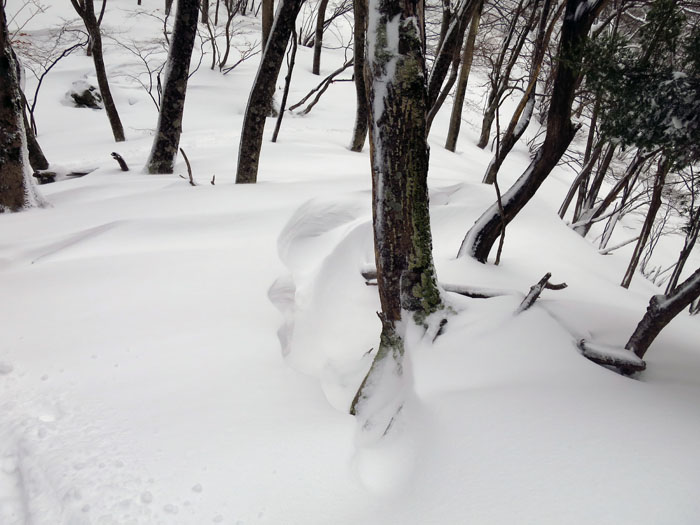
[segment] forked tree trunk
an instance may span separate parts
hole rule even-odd
[[[365,65],[365,40],[367,21],[367,0],[353,0],[354,22],[354,42],[353,46],[354,58],[354,83],[356,91],[356,112],[354,129],[350,147],[351,151],[357,152],[361,152],[367,135],[369,109],[368,105],[364,71]]]
[[[488,95],[487,105],[483,115],[481,132],[477,147],[484,149],[488,144],[491,129],[502,101],[502,99],[508,88],[512,70],[519,56],[530,29],[535,19],[536,8],[538,0],[531,6],[532,10],[526,24],[516,38],[518,19],[528,6],[529,2],[521,0],[510,22],[508,30],[490,76],[491,88]],[[515,43],[510,48],[513,37],[516,37]],[[508,57],[507,62],[504,60]]]
[[[545,139],[528,168],[502,198],[504,217],[501,217],[498,203],[493,204],[476,222],[466,235],[457,256],[471,256],[482,262],[486,262],[489,252],[500,234],[503,223],[508,224],[531,199],[563,155],[578,129],[571,121],[571,108],[580,72],[580,49],[585,44],[587,32],[607,0],[568,0],[561,30],[560,44],[558,53],[561,58],[556,70],[550,106],[547,119],[547,133]]]
[[[445,148],[453,152],[456,150],[456,145],[461,125],[461,119],[465,95],[474,54],[475,43],[483,7],[484,1],[480,0],[476,9],[472,17],[462,59],[462,65],[459,74],[446,142]]]
[[[318,9],[314,40],[314,49],[313,56],[312,73],[316,75],[320,75],[320,60],[321,54],[326,11],[329,0],[320,0]]]
[[[112,96],[104,63],[103,51],[100,26],[95,14],[93,0],[71,0],[72,5],[83,21],[90,38],[90,49],[91,49],[99,88],[103,99],[104,107],[108,117],[115,141],[120,142],[125,140],[124,130],[118,114],[117,109]]]
[[[269,103],[272,99],[287,44],[300,8],[304,0],[281,0],[276,15],[267,44],[260,63],[251,91],[245,113],[241,135],[236,179],[236,183],[256,183],[260,152],[262,144],[265,121],[268,114]]]
[[[635,353],[638,357],[643,358],[649,347],[664,327],[678,314],[700,297],[700,267],[691,276],[678,286],[670,294],[653,296],[650,301],[647,311],[627,343],[625,348]]]
[[[30,164],[33,170],[35,171],[48,169],[49,163],[44,154],[28,119],[25,110],[23,109],[22,114],[28,150]],[[25,99],[22,94],[22,98],[23,108],[25,105]]]
[[[168,58],[158,124],[151,152],[147,164],[147,172],[153,174],[168,174],[173,172],[179,146],[191,58],[193,48],[197,30],[198,6],[198,0],[178,0],[174,28]]]
[[[437,100],[442,90],[443,83],[454,60],[456,54],[459,54],[467,27],[477,5],[477,0],[462,0],[454,13],[452,20],[447,29],[443,40],[436,53],[436,57],[428,79],[427,106],[428,110],[432,109]]]
[[[370,114],[370,149],[373,189],[373,223],[378,286],[381,305],[382,335],[377,355],[351,406],[351,414],[361,414],[366,399],[370,398],[386,367],[394,367],[396,374],[401,374],[404,349],[403,333],[399,326],[399,321],[423,323],[428,315],[443,307],[433,264],[427,190],[428,148],[425,131],[427,110],[424,60],[419,22],[422,18],[422,4],[397,0],[385,0],[369,11],[368,36],[374,56],[367,56],[368,87]],[[388,40],[385,36],[393,29],[398,31],[398,38]],[[412,315],[413,319],[401,319],[404,311]]]
[[[7,26],[4,4],[0,2],[0,80],[0,148],[0,213],[8,211],[13,212],[38,204],[38,200],[31,178],[31,169],[26,148],[23,118],[24,110],[19,85],[19,80]]]
[[[484,183],[493,184],[502,164],[515,145],[522,136],[529,125],[534,111],[536,91],[539,75],[552,32],[564,6],[562,3],[548,26],[547,22],[551,5],[550,0],[545,0],[542,10],[530,68],[529,80],[524,93],[509,123],[505,133],[500,139],[499,146],[487,169],[483,179]]]

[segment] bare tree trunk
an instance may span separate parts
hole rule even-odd
[[[582,167],[582,169],[572,183],[558,212],[561,219],[564,219],[569,206],[573,198],[577,191],[579,191],[579,195],[581,186],[586,185],[592,171],[602,151],[603,143],[601,140],[598,144]]]
[[[262,144],[265,121],[268,114],[268,104],[274,93],[276,82],[290,35],[303,0],[281,0],[265,50],[263,54],[255,80],[252,87],[245,113],[241,135],[236,179],[236,183],[256,183],[260,152]]]
[[[516,182],[503,196],[503,209],[505,215],[502,219],[497,202],[493,205],[479,218],[466,235],[459,250],[459,256],[469,255],[482,262],[486,262],[489,252],[500,234],[503,222],[508,224],[529,201],[536,192],[563,155],[578,129],[571,121],[571,108],[580,72],[580,50],[586,40],[586,36],[594,20],[604,5],[606,0],[568,0],[561,31],[559,51],[560,60],[556,71],[551,101],[547,119],[547,132],[544,142],[537,152],[531,164]]]
[[[320,61],[325,19],[325,15],[328,3],[328,0],[320,0],[318,10],[314,41],[313,63],[312,68],[312,73],[316,75],[320,75]]]
[[[354,58],[354,81],[356,92],[357,103],[354,129],[350,147],[351,151],[357,152],[361,152],[367,135],[368,127],[368,119],[369,111],[364,71],[365,65],[365,38],[367,26],[367,0],[353,0],[354,20],[354,42],[353,46]]]
[[[635,353],[639,358],[643,358],[649,347],[664,327],[678,314],[700,297],[700,267],[691,276],[678,286],[670,294],[653,296],[650,301],[647,311],[627,343],[625,348]]]
[[[554,26],[562,11],[565,4],[561,4],[548,26],[547,21],[551,5],[550,0],[545,0],[542,10],[530,68],[530,72],[528,84],[503,136],[500,140],[499,148],[490,163],[483,178],[483,183],[490,184],[494,182],[502,164],[515,145],[522,136],[529,125],[534,111],[536,90],[539,76],[544,58]]]
[[[667,295],[675,288],[686,263],[697,241],[700,231],[700,206],[697,206],[691,216],[689,230],[687,233],[685,240],[675,267],[667,285],[666,292]]]
[[[102,96],[105,109],[108,117],[115,141],[120,142],[125,140],[124,130],[117,111],[111,92],[105,67],[104,61],[100,26],[95,14],[93,0],[71,0],[73,7],[83,20],[87,31],[90,37],[92,54],[99,88]],[[100,20],[104,11],[100,14]]]
[[[393,365],[400,376],[404,351],[403,335],[399,328],[403,310],[412,313],[414,322],[422,324],[428,315],[443,307],[433,266],[427,190],[428,148],[425,131],[427,110],[422,39],[417,21],[422,19],[422,3],[404,2],[400,0],[386,0],[369,12],[368,37],[376,45],[374,56],[367,56],[370,117],[370,148],[373,188],[373,218],[378,287],[381,305],[382,334],[377,355],[351,406],[351,413],[368,418],[363,412],[365,399],[370,398],[381,376],[380,370]],[[382,37],[395,22],[398,26],[398,38],[395,42]],[[394,74],[387,71],[390,65]]]
[[[475,43],[483,7],[484,1],[480,0],[471,21],[462,60],[462,64],[459,75],[450,121],[445,147],[450,151],[455,152],[461,124],[461,118],[464,100],[473,58]]]
[[[654,186],[651,199],[645,220],[640,235],[624,277],[621,283],[621,287],[628,288],[636,270],[643,250],[649,238],[658,211],[662,203],[662,191],[665,183],[666,177],[670,169],[671,163],[665,156],[659,162],[657,173],[655,179]]]
[[[274,0],[262,0],[262,38],[261,47],[264,51],[268,41],[270,33],[274,20]]]
[[[25,142],[24,111],[14,55],[12,51],[7,25],[4,4],[0,2],[0,80],[0,128],[0,187],[0,213],[17,211],[37,204],[37,198],[31,178],[31,169]]]
[[[532,12],[526,24],[518,35],[514,45],[510,48],[511,40],[516,36],[518,20],[526,8],[528,3],[524,0],[520,0],[517,8],[512,17],[506,36],[503,41],[497,60],[490,75],[491,87],[489,92],[487,106],[484,113],[481,132],[477,147],[484,149],[488,144],[491,128],[503,96],[508,88],[512,70],[520,54],[530,28],[535,20],[536,7],[537,1],[532,7]],[[507,62],[504,61],[507,56],[509,57]]]
[[[432,108],[438,99],[445,79],[455,56],[459,54],[466,30],[468,24],[477,5],[477,0],[462,0],[456,10],[442,42],[442,45],[438,48],[433,66],[428,79],[428,86],[427,105],[429,111]]]
[[[167,173],[173,173],[180,140],[191,57],[197,30],[197,24],[199,1],[195,0],[178,0],[174,29],[170,46],[157,128],[151,152],[147,164],[147,171],[152,174]]]

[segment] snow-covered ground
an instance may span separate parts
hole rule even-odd
[[[182,140],[199,186],[190,187],[182,160],[175,176],[142,175],[158,114],[146,93],[131,78],[141,70],[133,56],[107,39],[106,61],[128,142],[115,145],[104,112],[65,106],[64,94],[77,79],[95,80],[91,59],[79,52],[61,61],[44,81],[37,110],[40,141],[51,163],[65,167],[100,166],[89,175],[39,187],[49,206],[0,218],[0,524],[330,524],[577,523],[694,524],[700,521],[698,436],[700,432],[700,318],[681,315],[660,336],[647,355],[648,370],[631,380],[586,360],[575,346],[580,337],[619,347],[625,343],[657,288],[637,274],[629,291],[618,287],[632,247],[604,256],[557,218],[556,212],[573,174],[560,168],[508,230],[500,267],[454,258],[465,231],[494,198],[493,188],[479,183],[490,156],[473,146],[479,128],[480,79],[473,80],[457,155],[443,149],[450,107],[445,107],[433,125],[430,181],[435,258],[440,282],[513,291],[489,300],[445,294],[455,313],[435,343],[414,337],[398,393],[404,405],[400,418],[384,440],[360,430],[347,408],[371,361],[379,336],[377,288],[366,285],[359,271],[373,263],[368,152],[348,152],[354,112],[353,84],[335,83],[307,117],[285,116],[278,144],[268,142],[273,126],[269,120],[257,185],[233,184],[242,114],[258,60],[254,57],[224,77],[203,65],[190,81]],[[111,0],[105,16],[105,31],[120,40],[158,38],[159,21],[136,13],[133,0]],[[289,101],[299,100],[320,78],[311,75],[311,51],[300,47]],[[546,291],[531,310],[514,315],[525,292],[547,272],[570,286],[562,291]],[[68,1],[35,18],[24,30],[30,35],[72,15]],[[520,147],[501,171],[502,188],[514,181],[527,163],[527,149]],[[344,62],[343,50],[327,50],[322,57],[322,76]],[[670,262],[677,256],[678,240],[670,239],[658,255]],[[133,170],[124,174],[108,154],[121,153]],[[638,224],[629,220],[618,234],[623,241]],[[243,24],[257,31],[255,19]],[[20,3],[8,0],[8,12]]]

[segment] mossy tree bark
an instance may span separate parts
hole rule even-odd
[[[178,0],[173,34],[171,40],[157,129],[152,148],[147,164],[147,172],[153,174],[168,174],[173,172],[179,146],[191,58],[197,29],[199,0]]]
[[[400,322],[423,323],[427,316],[442,308],[432,256],[432,246],[429,217],[427,179],[429,153],[426,136],[427,95],[421,27],[423,3],[411,0],[381,0],[371,5],[368,14],[368,49],[374,51],[367,58],[367,79],[370,113],[370,152],[373,188],[373,224],[378,287],[381,305],[382,335],[377,355],[351,406],[351,413],[357,414],[382,376],[378,371],[386,368],[390,356],[396,373],[401,374],[404,345]],[[411,315],[412,319],[401,319],[404,312]]]
[[[571,110],[576,88],[579,82],[582,49],[593,22],[608,0],[568,0],[561,29],[558,53],[559,58],[555,74],[549,110],[547,116],[547,131],[545,139],[528,168],[502,198],[503,218],[498,203],[493,204],[475,223],[467,233],[458,252],[458,256],[470,256],[485,263],[492,247],[500,234],[503,224],[508,224],[530,200],[559,161],[571,142],[578,128],[571,121]]]
[[[677,315],[700,297],[700,267],[694,273],[667,295],[658,295],[651,298],[647,311],[627,343],[625,348],[635,353],[638,357],[643,358],[649,347],[664,327]]]
[[[354,81],[356,92],[356,97],[357,103],[354,129],[350,147],[351,151],[358,152],[362,151],[368,131],[368,122],[369,108],[368,104],[364,70],[365,66],[365,38],[367,26],[367,0],[353,0],[354,24],[354,41],[353,45],[354,59],[353,67],[354,69]]]
[[[269,103],[272,99],[287,44],[300,8],[304,0],[281,0],[275,18],[251,91],[245,113],[241,135],[236,179],[236,183],[253,183],[257,182],[257,176],[260,152],[266,118],[269,112]]]
[[[104,62],[100,25],[95,14],[93,0],[71,0],[71,4],[82,19],[90,38],[93,61],[100,91],[113,134],[115,141],[120,142],[125,141],[125,137],[124,132],[110,88]]]
[[[29,163],[23,119],[23,105],[17,72],[17,67],[12,50],[6,20],[4,4],[0,3],[0,80],[0,139],[0,213],[7,211],[14,212],[30,206],[36,204],[36,198],[30,177],[31,169]]]

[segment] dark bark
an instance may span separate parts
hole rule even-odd
[[[636,245],[628,267],[621,283],[621,287],[628,288],[636,270],[643,250],[649,238],[657,213],[661,206],[662,202],[662,193],[666,178],[670,169],[671,163],[665,156],[660,160],[655,180],[651,200],[649,206],[639,239]]]
[[[491,87],[488,95],[486,108],[483,116],[481,132],[477,147],[484,149],[488,144],[491,129],[504,95],[508,89],[512,70],[516,63],[526,39],[530,28],[534,22],[537,2],[532,6],[531,15],[518,34],[517,29],[517,22],[527,6],[527,2],[521,0],[511,19],[508,30],[504,39],[499,53],[489,76]],[[511,41],[516,37],[515,42],[511,49]]]
[[[695,245],[700,234],[700,206],[697,206],[691,215],[689,222],[689,229],[686,234],[683,247],[679,255],[676,265],[667,285],[666,294],[670,293],[676,286],[685,265]]]
[[[269,102],[273,96],[278,75],[284,56],[285,50],[297,16],[303,0],[281,0],[276,16],[249,98],[244,118],[239,148],[238,164],[236,178],[236,183],[256,183],[259,159],[265,123],[269,108]]]
[[[670,293],[666,295],[652,296],[646,313],[636,328],[625,347],[642,359],[649,347],[664,327],[678,314],[700,297],[700,267],[693,274]]]
[[[320,75],[320,60],[322,48],[323,34],[324,29],[325,15],[328,3],[329,0],[320,0],[318,9],[314,40],[313,62],[312,67],[312,73],[316,75]]]
[[[586,0],[568,0],[561,30],[559,57],[547,119],[547,131],[545,139],[528,168],[513,186],[503,196],[504,220],[507,225],[531,199],[563,155],[578,129],[571,121],[571,108],[580,72],[581,50],[593,21],[607,0],[600,0],[591,3]],[[498,209],[498,204],[494,204],[479,218],[467,234],[459,251],[459,256],[469,255],[482,262],[486,262],[488,255],[502,228],[502,219]]]
[[[34,204],[34,188],[28,176],[32,169],[28,164],[28,158],[25,143],[25,133],[23,119],[24,109],[19,84],[19,78],[17,74],[17,67],[12,50],[6,20],[4,4],[0,3],[0,80],[0,138],[0,213],[7,211],[18,211]]]
[[[165,0],[165,12],[166,16],[169,16],[171,11],[173,0]]]
[[[459,74],[446,142],[445,148],[453,152],[456,150],[456,145],[461,125],[461,118],[464,100],[470,72],[474,54],[475,43],[483,7],[484,1],[480,0],[472,17],[462,59],[462,65]]]
[[[356,413],[362,409],[363,400],[372,395],[372,378],[376,369],[393,364],[400,375],[404,345],[402,335],[397,329],[403,311],[411,312],[414,322],[422,324],[429,315],[443,307],[433,265],[427,189],[428,149],[425,131],[427,107],[422,37],[415,20],[422,20],[422,4],[397,0],[386,0],[379,4],[379,12],[370,12],[369,27],[375,28],[376,34],[370,36],[376,41],[375,55],[367,58],[367,78],[370,113],[370,152],[373,188],[373,222],[377,278],[381,307],[382,332],[380,346],[372,366],[352,403],[351,412]],[[398,19],[398,48],[393,48],[382,35],[386,35],[388,25]],[[394,64],[394,75],[386,75],[389,62]]]
[[[30,124],[25,111],[23,109],[22,114],[28,150],[30,165],[34,171],[45,170],[49,168],[49,163],[44,154]]]
[[[367,26],[367,0],[353,0],[354,20],[354,42],[353,46],[354,58],[354,80],[356,92],[356,108],[355,123],[350,147],[351,151],[357,152],[361,152],[368,132],[368,119],[369,111],[364,71],[365,65],[365,38]]]
[[[292,77],[297,49],[297,35],[295,30],[293,28],[291,38],[291,48],[287,56],[288,56],[287,60],[288,72],[285,81],[285,86],[278,116],[271,140],[272,142],[276,142],[279,133],[285,110]]]
[[[197,29],[198,9],[198,0],[178,0],[175,23],[168,58],[166,73],[160,108],[158,124],[151,152],[146,166],[148,174],[173,174],[175,162],[179,148],[191,57]]]
[[[455,12],[449,25],[444,38],[440,46],[437,51],[436,56],[428,81],[427,104],[427,108],[431,109],[438,99],[445,79],[450,68],[455,59],[459,54],[467,27],[477,5],[477,0],[462,0]]]
[[[558,212],[561,219],[564,219],[569,206],[573,198],[577,191],[580,193],[580,188],[588,183],[586,182],[590,176],[599,157],[602,152],[603,143],[601,140],[592,152],[588,159],[583,165],[581,170],[570,187]]]
[[[274,20],[274,0],[262,0],[262,39],[261,46],[264,51],[268,41],[270,33]]]
[[[533,51],[528,84],[503,136],[499,140],[499,148],[490,163],[483,179],[484,183],[490,184],[494,182],[502,164],[515,145],[525,132],[531,120],[534,109],[537,83],[547,47],[556,22],[563,10],[564,4],[561,4],[548,26],[547,21],[551,5],[550,0],[545,0],[541,13],[538,31]]]
[[[111,92],[105,67],[104,61],[100,26],[95,14],[93,0],[71,0],[72,5],[83,21],[90,38],[90,50],[91,48],[99,88],[103,99],[104,107],[108,117],[115,141],[120,142],[125,140],[124,130],[117,111]],[[103,5],[100,20],[104,11],[104,3]]]

